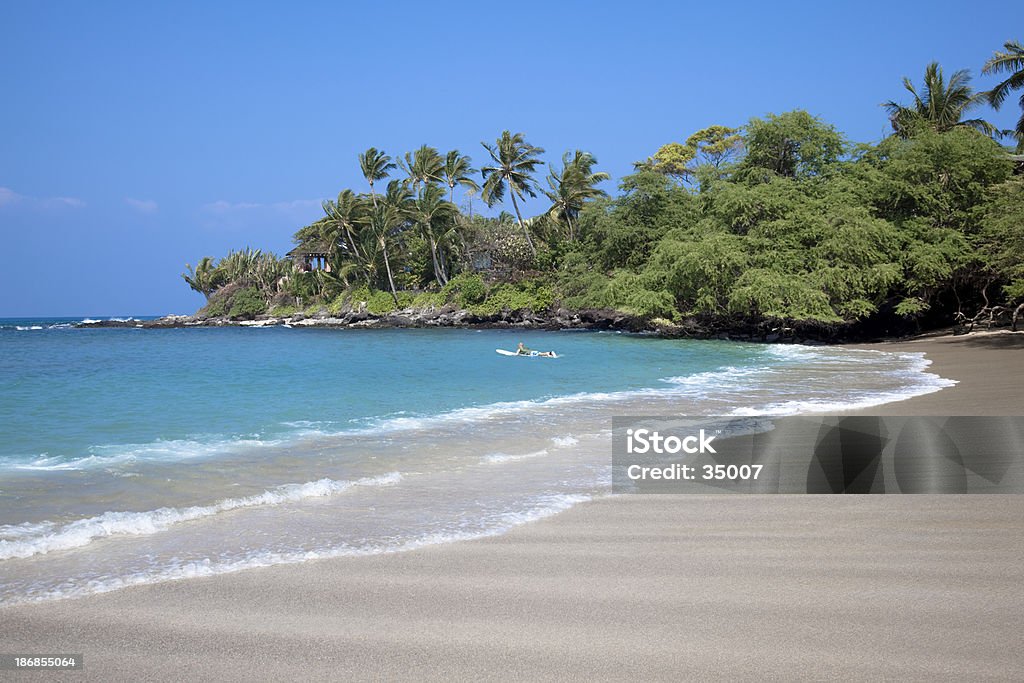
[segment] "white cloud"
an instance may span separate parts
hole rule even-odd
[[[267,203],[251,202],[231,202],[224,200],[218,200],[204,205],[200,208],[206,217],[205,223],[211,227],[240,227],[255,223],[285,223],[299,227],[316,219],[321,212],[321,199],[297,199],[293,200]]]
[[[124,200],[127,205],[134,209],[143,213],[154,213],[158,210],[158,206],[157,202],[153,200],[132,198],[129,197]]]
[[[61,207],[80,208],[85,206],[85,202],[77,198],[71,197],[50,197],[42,198],[32,197],[20,194],[7,187],[0,187],[0,207],[20,204],[32,208],[46,208]]]
[[[300,199],[287,201],[270,203],[231,202],[220,200],[204,205],[203,209],[208,212],[220,214],[258,210],[271,211],[283,213],[289,213],[297,211],[306,211],[312,209],[320,209],[322,200],[308,199]]]

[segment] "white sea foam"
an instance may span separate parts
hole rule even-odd
[[[904,370],[893,373],[906,379],[907,384],[901,388],[888,391],[866,391],[835,399],[796,399],[762,404],[757,406],[739,407],[730,412],[729,415],[746,416],[773,415],[778,416],[812,413],[828,413],[864,409],[888,403],[896,402],[936,392],[958,384],[956,380],[947,379],[925,370],[931,365],[931,361],[925,358],[923,353],[904,353],[897,356],[908,364]],[[883,353],[869,351],[866,353]]]
[[[576,445],[580,442],[578,439],[571,435],[565,435],[563,436],[557,436],[552,438],[551,440],[555,446],[560,448],[569,447]]]
[[[692,387],[719,387],[724,383],[734,383],[739,380],[744,380],[751,377],[768,373],[772,371],[771,366],[756,366],[744,368],[739,368],[732,366],[727,366],[718,370],[696,373],[689,375],[662,378],[660,381],[668,384]]]
[[[390,417],[376,421],[371,427],[357,430],[353,433],[368,434],[387,432],[398,432],[422,429],[453,423],[484,422],[494,419],[535,411],[547,411],[553,408],[590,403],[610,404],[625,402],[639,398],[667,397],[684,392],[690,393],[689,389],[673,387],[656,387],[604,392],[581,392],[541,399],[501,402],[457,409],[437,415],[426,416]],[[715,389],[722,382],[749,376],[765,370],[761,368],[742,370],[730,368],[683,377],[666,378],[661,381],[675,385],[694,385],[708,389]]]
[[[69,459],[56,456],[43,455],[30,462],[11,465],[15,469],[48,471],[75,470],[114,466],[141,461],[174,461],[206,457],[241,450],[278,446],[286,442],[282,439],[236,438],[205,441],[190,439],[162,440],[141,444],[120,444],[89,447],[90,455]]]
[[[22,525],[0,526],[0,560],[23,558],[55,551],[81,547],[101,538],[125,535],[148,535],[163,531],[177,524],[208,517],[231,510],[263,506],[273,506],[305,499],[335,495],[356,486],[384,486],[399,483],[401,473],[393,472],[386,475],[349,481],[339,481],[326,478],[301,484],[283,485],[256,495],[239,498],[228,498],[211,505],[180,508],[164,508],[141,512],[110,512],[60,525],[50,522]]]
[[[520,454],[512,454],[498,453],[490,454],[484,457],[483,461],[487,463],[498,464],[509,462],[542,457],[550,453],[546,448],[538,451]]]
[[[556,494],[538,497],[530,506],[518,511],[502,513],[488,520],[484,527],[429,533],[410,539],[389,543],[380,543],[359,547],[344,545],[323,549],[286,552],[258,551],[237,559],[217,561],[207,559],[156,568],[127,576],[78,581],[68,581],[60,588],[0,599],[0,606],[79,597],[118,590],[125,587],[220,575],[256,568],[277,565],[296,564],[311,560],[405,552],[435,545],[472,540],[501,535],[518,526],[553,516],[593,497],[581,494]]]

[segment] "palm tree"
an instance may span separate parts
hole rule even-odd
[[[369,185],[371,198],[375,207],[377,205],[376,196],[374,192],[374,182],[388,177],[390,171],[396,168],[390,157],[383,152],[371,147],[364,152],[359,154],[359,161],[362,172]]]
[[[190,264],[186,264],[187,273],[182,273],[183,279],[188,283],[191,289],[203,294],[208,301],[211,294],[217,287],[217,272],[212,259],[209,257],[204,257],[198,261],[194,269]]]
[[[454,204],[444,199],[442,189],[435,185],[429,184],[422,188],[412,210],[412,219],[430,246],[433,268],[436,281],[442,286],[448,282],[443,246],[444,241],[453,234],[454,219],[458,212]]]
[[[567,152],[562,159],[563,165],[561,171],[557,173],[549,167],[548,183],[550,190],[546,190],[545,195],[553,202],[548,213],[557,220],[564,218],[567,224],[569,241],[574,241],[576,232],[575,223],[586,200],[607,196],[606,192],[595,187],[599,183],[609,179],[609,174],[602,172],[593,172],[593,166],[598,162],[591,154],[577,149],[572,156]]]
[[[532,176],[537,166],[542,163],[537,157],[545,151],[541,148],[535,147],[526,142],[522,133],[512,134],[506,129],[493,146],[480,142],[488,152],[495,165],[482,167],[481,171],[484,181],[482,192],[483,199],[490,207],[502,200],[507,188],[512,199],[513,206],[521,229],[534,256],[537,252],[529,232],[523,221],[517,200],[525,195],[536,198],[536,184]]]
[[[1024,104],[1024,46],[1018,41],[1009,41],[1004,44],[1005,52],[995,52],[991,58],[986,62],[982,70],[982,74],[1009,74],[1006,79],[984,94],[990,105],[998,111],[1011,90],[1022,90],[1019,102],[1022,109],[1022,114],[1018,121],[1014,132],[1018,142],[1018,149],[1024,152]]]
[[[391,292],[396,305],[400,306],[391,266],[388,247],[394,235],[403,225],[411,208],[412,198],[406,182],[397,180],[393,180],[389,182],[387,190],[381,202],[375,204],[363,220],[382,255]]]
[[[336,201],[328,200],[322,202],[322,207],[325,213],[325,225],[324,236],[330,244],[332,251],[336,252],[338,247],[342,246],[347,253],[357,260],[362,258],[356,234],[361,216],[365,209],[364,204],[365,200],[357,195],[351,190],[345,189],[338,196]]]
[[[970,85],[970,76],[968,70],[957,70],[946,83],[942,69],[936,61],[926,67],[923,91],[920,95],[909,78],[904,77],[903,85],[913,98],[912,106],[906,107],[892,100],[883,105],[889,113],[894,132],[902,138],[910,137],[915,129],[924,126],[939,132],[945,132],[959,126],[968,127],[992,136],[998,134],[998,130],[989,123],[981,119],[962,120],[963,115],[981,103],[983,94],[974,93]]]
[[[479,191],[480,187],[471,176],[476,170],[471,165],[471,158],[467,155],[461,155],[458,150],[452,150],[447,153],[441,172],[442,177],[449,189],[449,202],[454,203],[454,189],[458,184],[467,190],[473,192]]]
[[[256,266],[263,253],[259,248],[254,250],[247,246],[242,250],[236,251],[232,250],[218,262],[216,269],[221,277],[227,282],[245,282],[250,280]]]
[[[407,152],[404,156],[404,161],[399,162],[402,168],[408,175],[414,192],[418,190],[421,184],[428,184],[441,181],[442,161],[437,149],[426,145],[423,145],[411,154]]]

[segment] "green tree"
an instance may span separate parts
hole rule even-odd
[[[407,173],[413,192],[417,192],[421,185],[440,182],[442,178],[442,170],[443,162],[437,150],[427,145],[423,145],[411,154],[407,152],[404,156],[404,160],[400,161],[401,168]]]
[[[389,288],[396,306],[400,306],[392,268],[389,249],[397,233],[405,224],[410,208],[412,197],[405,182],[393,179],[388,185],[387,191],[382,200],[373,206],[363,220],[383,259]]]
[[[609,174],[602,172],[594,172],[593,168],[597,161],[588,151],[576,150],[574,154],[567,152],[562,156],[562,169],[557,172],[549,166],[548,184],[550,189],[543,192],[553,202],[548,213],[557,220],[564,219],[568,230],[568,241],[576,241],[576,221],[586,201],[608,195],[605,191],[598,189],[596,185],[610,178]]]
[[[741,175],[750,177],[752,169],[766,169],[782,177],[804,179],[821,174],[845,152],[846,144],[842,135],[832,126],[802,110],[795,110],[778,115],[769,114],[763,119],[753,117],[746,127],[744,142],[747,152],[741,166]]]
[[[365,211],[365,201],[348,188],[339,193],[336,200],[327,200],[322,203],[322,207],[325,213],[325,227],[324,236],[335,253],[340,246],[351,257],[358,259],[362,257],[356,236],[359,226],[360,215]]]
[[[946,82],[942,67],[935,61],[926,67],[921,93],[909,78],[904,77],[903,85],[913,98],[909,107],[893,101],[886,102],[883,106],[887,111],[895,134],[904,138],[909,137],[922,128],[928,128],[937,132],[944,132],[959,126],[972,128],[990,136],[996,135],[998,131],[994,126],[980,118],[968,119],[963,118],[968,112],[981,104],[985,98],[983,94],[974,92],[970,85],[971,76],[967,70],[957,70]]]
[[[678,142],[670,142],[660,147],[651,158],[644,162],[639,162],[633,165],[638,170],[645,167],[668,176],[672,176],[683,182],[690,174],[690,164],[696,156],[696,150],[689,146]]]
[[[936,229],[952,229],[966,234],[976,231],[975,209],[985,201],[986,189],[1008,179],[1012,171],[1012,162],[998,143],[984,135],[966,127],[958,127],[945,133],[924,129],[911,139],[890,137],[882,141],[874,151],[865,158],[865,162],[878,167],[879,174],[872,179],[873,191],[870,200],[880,216],[897,222],[922,221]]]
[[[448,281],[444,244],[453,234],[455,217],[458,213],[455,205],[444,199],[443,192],[437,185],[428,184],[421,189],[411,210],[412,220],[418,230],[429,246],[435,280],[443,287]]]
[[[978,246],[987,266],[998,280],[1003,283],[1003,289],[1007,300],[1013,309],[1012,318],[1013,329],[1016,330],[1019,319],[1024,311],[1024,179],[1014,178],[990,189],[987,202],[983,206],[980,213],[981,231],[978,237]]]
[[[494,164],[481,169],[484,182],[482,192],[483,199],[490,207],[503,200],[507,188],[519,223],[532,255],[536,257],[537,251],[529,232],[523,221],[517,200],[527,195],[536,198],[536,184],[533,177],[536,167],[542,163],[538,156],[545,151],[526,142],[522,133],[512,134],[506,129],[494,145],[480,142],[488,152]]]
[[[377,203],[374,187],[375,182],[387,178],[391,170],[395,169],[396,165],[392,162],[391,157],[373,147],[371,147],[364,152],[359,154],[359,162],[363,176],[368,181],[372,201],[375,207]]]
[[[471,158],[467,155],[461,155],[457,149],[447,152],[441,172],[442,177],[449,190],[449,202],[454,203],[454,191],[457,184],[466,190],[474,193],[479,191],[480,187],[472,177],[476,171],[471,164]]]
[[[182,273],[183,279],[188,283],[191,289],[200,293],[202,293],[208,301],[211,294],[218,286],[217,275],[212,257],[203,257],[197,263],[194,269],[190,264],[186,264],[187,273]]]
[[[665,144],[648,160],[633,164],[636,169],[647,168],[673,177],[685,182],[698,175],[706,175],[710,179],[720,177],[724,166],[738,155],[743,147],[743,140],[739,129],[718,125],[713,125],[696,132],[687,139],[685,144],[674,142]]]
[[[696,132],[687,139],[686,145],[696,151],[696,157],[702,165],[708,165],[717,170],[735,158],[743,148],[743,142],[740,129],[717,125],[713,125]]]
[[[990,105],[998,111],[1010,92],[1016,90],[1022,90],[1019,102],[1023,113],[1016,123],[1015,134],[1018,141],[1018,151],[1024,151],[1024,46],[1018,41],[1009,41],[1004,44],[1005,52],[995,52],[991,58],[987,60],[982,70],[982,74],[1007,74],[1006,78],[989,91],[983,93]]]

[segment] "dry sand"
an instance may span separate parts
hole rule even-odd
[[[122,590],[105,595],[0,610],[0,652],[83,653],[85,671],[59,674],[21,673],[23,680],[327,680],[366,679],[509,680],[856,679],[1021,679],[1024,662],[1024,496],[648,496],[606,498],[493,538],[384,556],[330,560]],[[962,338],[936,338],[875,347],[927,352],[934,371],[962,382],[952,389],[867,412],[894,414],[1021,414],[1024,335],[997,334]]]

